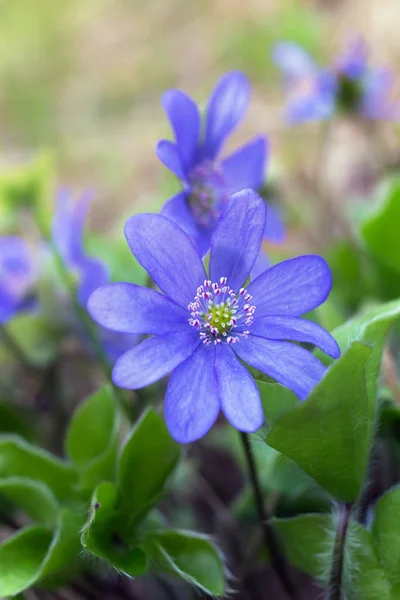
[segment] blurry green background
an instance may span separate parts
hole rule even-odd
[[[28,159],[40,148],[54,151],[60,182],[77,188],[89,186],[95,190],[97,200],[93,211],[96,223],[106,229],[109,220],[150,203],[164,201],[170,191],[166,170],[155,157],[154,148],[159,138],[171,136],[160,103],[160,94],[169,87],[180,87],[203,103],[218,77],[226,70],[238,68],[246,72],[253,84],[252,104],[244,124],[232,138],[230,147],[260,131],[270,136],[275,157],[282,155],[284,127],[281,120],[283,97],[278,75],[270,63],[271,46],[279,37],[300,41],[323,61],[327,61],[351,32],[363,33],[371,44],[373,60],[400,65],[399,0],[209,0],[0,0],[0,107],[1,165],[4,170],[10,162]],[[291,143],[301,140],[308,130],[300,127],[291,132]]]

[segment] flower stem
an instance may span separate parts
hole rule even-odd
[[[75,284],[62,258],[58,253],[52,241],[49,241],[59,275],[65,286],[69,295],[75,311],[78,318],[81,323],[106,379],[111,382],[113,390],[114,396],[120,407],[130,422],[134,421],[134,412],[133,408],[127,400],[119,388],[112,383],[111,372],[111,366],[96,332],[94,323],[84,307],[79,302],[76,293]]]
[[[279,542],[274,530],[268,522],[268,516],[265,509],[263,501],[261,488],[254,459],[251,450],[248,433],[240,432],[241,439],[247,463],[251,484],[253,489],[254,497],[263,539],[266,550],[270,557],[271,565],[279,579],[288,596],[293,600],[297,600],[297,595],[293,584],[288,573],[286,562],[282,554]]]
[[[342,600],[342,581],[345,543],[350,518],[351,508],[351,504],[342,504],[340,508],[334,545],[332,564],[329,580],[329,586],[326,595],[326,600]]]

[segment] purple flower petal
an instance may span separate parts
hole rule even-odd
[[[261,427],[264,421],[264,415],[259,393],[258,389],[253,378],[245,367],[243,367],[230,347],[223,344],[216,345],[216,352],[215,369],[217,377],[220,401],[222,410],[230,424],[240,431],[251,432],[255,431]]]
[[[301,93],[290,98],[287,106],[285,109],[285,121],[289,124],[297,124],[315,120],[323,120],[331,117],[335,109],[335,98],[334,94],[330,95],[320,94],[317,92],[311,91],[308,93]]]
[[[181,331],[158,336],[147,339],[124,354],[118,359],[113,369],[112,378],[115,385],[127,389],[140,389],[155,382],[169,373],[190,356],[201,343],[196,331]]]
[[[163,216],[155,214],[138,214],[130,218],[125,225],[125,235],[131,250],[141,264],[163,292],[183,308],[187,308],[188,304],[193,301],[198,286],[206,279],[206,275],[203,264],[199,255],[187,234],[173,222]]]
[[[28,246],[23,239],[16,236],[5,236],[0,238],[0,323],[4,323],[10,318],[19,310],[24,308],[24,302],[29,291],[37,276],[37,272],[36,263]]]
[[[211,250],[209,267],[210,271],[210,279],[214,282],[218,282],[221,277],[227,277],[229,286],[233,289],[239,289],[245,282],[250,273],[259,253],[265,226],[266,208],[264,201],[253,190],[245,190],[233,195],[229,198],[226,209],[220,218],[212,235],[211,242]]]
[[[191,98],[179,90],[173,89],[164,93],[162,97],[162,104],[171,124],[184,169],[187,170],[193,163],[194,158],[200,134],[201,120],[198,108]]]
[[[203,257],[207,254],[210,249],[211,237],[214,230],[210,227],[205,227],[199,226],[196,235],[192,235],[192,240],[200,256]]]
[[[249,188],[257,189],[263,183],[266,167],[266,163],[268,148],[268,143],[265,137],[258,136],[222,161],[222,167],[223,175],[227,185],[229,194],[231,194]]]
[[[251,334],[262,337],[275,340],[287,340],[299,342],[305,342],[313,344],[334,358],[340,357],[340,349],[335,339],[323,328],[314,322],[297,317],[285,316],[265,316],[258,319],[256,313],[251,329]]]
[[[155,334],[159,335],[181,330],[188,328],[188,311],[183,309],[168,298],[154,290],[128,283],[116,283],[100,287],[89,297],[88,310],[94,320],[102,326],[112,330],[128,333]]]
[[[203,437],[210,429],[218,416],[219,408],[218,385],[214,367],[215,357],[215,346],[207,346],[201,343],[196,352],[183,363],[172,373],[166,393],[164,413],[166,422],[171,435],[174,439],[181,443],[190,443]]]
[[[175,143],[167,140],[161,140],[157,145],[156,150],[156,154],[160,161],[183,182],[187,181],[184,169],[178,149]]]
[[[317,71],[317,67],[314,61],[308,53],[300,46],[294,43],[282,41],[275,45],[272,57],[274,62],[288,79],[294,80],[310,76]]]
[[[389,119],[398,120],[400,117],[400,109],[399,104],[395,103],[392,98],[392,92],[394,85],[393,75],[388,69],[373,69],[364,79],[364,93],[361,110],[362,114],[368,118],[373,119]]]
[[[242,119],[248,107],[250,96],[250,86],[246,77],[241,73],[237,71],[224,74],[217,84],[208,102],[206,113],[206,127],[202,158],[207,158],[213,160],[219,152],[226,138],[238,124]]]
[[[363,77],[367,69],[368,49],[366,42],[361,36],[354,36],[352,40],[351,38],[347,47],[344,53],[339,56],[336,62],[336,71],[352,79],[357,79]]]
[[[252,280],[254,279],[271,267],[271,263],[268,257],[264,252],[262,247],[253,266],[250,276]]]
[[[161,214],[174,222],[186,232],[190,236],[194,236],[198,235],[198,230],[192,213],[187,202],[187,191],[181,191],[165,203],[161,210]]]
[[[269,315],[282,315],[299,316],[308,312],[323,303],[328,296],[332,286],[332,278],[330,270],[326,262],[322,257],[315,255],[304,255],[284,261],[272,267],[255,279],[248,287],[248,291],[253,297],[252,301],[256,307],[256,317],[258,318]]]
[[[52,236],[58,250],[64,261],[72,265],[80,265],[81,261],[85,261],[85,254],[83,246],[83,238],[84,224],[92,197],[89,193],[83,194],[76,202],[74,197],[68,189],[61,189],[58,194],[55,213],[52,226]]]
[[[115,363],[120,357],[134,346],[139,343],[141,336],[137,334],[129,334],[116,332],[100,327],[98,329],[98,333],[104,350],[110,363]]]
[[[246,339],[241,339],[238,343],[234,344],[233,349],[238,356],[249,365],[263,372],[291,390],[302,400],[306,398],[325,373],[326,368],[316,357],[302,347],[287,342],[267,340],[256,336],[251,335]]]
[[[267,207],[267,215],[265,228],[264,233],[264,237],[265,239],[274,243],[279,243],[283,241],[285,237],[285,228],[282,220],[276,208],[272,206],[268,202]]]
[[[109,282],[109,271],[107,266],[99,260],[94,258],[84,258],[81,263],[79,269],[81,277],[77,292],[78,298],[81,305],[86,306],[90,296],[97,288]]]
[[[11,318],[15,315],[18,310],[19,306],[15,301],[15,299],[9,296],[6,290],[2,290],[0,286],[0,324],[4,324]]]

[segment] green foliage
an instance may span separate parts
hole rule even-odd
[[[41,565],[47,553],[52,537],[51,532],[42,526],[35,525],[21,530],[4,542],[0,547],[0,562],[1,566],[0,577],[0,597],[13,596],[33,585],[37,579],[37,575],[40,570]]]
[[[56,498],[61,501],[74,501],[77,497],[76,487],[78,482],[78,476],[72,466],[54,457],[49,453],[34,446],[15,436],[9,435],[5,435],[0,438],[0,478],[19,477],[27,478],[44,483],[53,493]]]
[[[361,226],[361,234],[368,250],[373,256],[386,266],[400,273],[400,254],[399,233],[400,211],[400,177],[395,177],[385,182],[380,191],[378,200],[371,212],[365,219]]]
[[[120,494],[119,505],[120,514],[127,527],[132,526],[147,513],[157,500],[164,487],[166,480],[171,474],[176,465],[180,455],[180,447],[170,436],[163,419],[152,410],[148,410],[135,425],[125,443],[119,461],[117,482]]]
[[[24,511],[34,520],[49,526],[54,526],[57,520],[59,505],[55,497],[47,485],[39,481],[25,477],[17,477],[0,478],[0,495],[5,497]]]
[[[17,509],[17,517],[21,510],[33,520],[41,524],[22,529],[0,545],[0,565],[13,565],[9,572],[0,575],[0,596],[13,595],[39,582],[43,585],[55,585],[68,578],[78,564],[81,550],[79,534],[85,519],[85,511],[77,492],[78,475],[71,465],[54,457],[50,454],[31,445],[16,436],[4,435],[0,438],[0,497],[9,502],[12,509]]]
[[[292,391],[285,387],[275,383],[268,383],[258,380],[257,384],[260,394],[264,411],[266,422],[265,426],[270,429],[273,424],[284,414],[299,404],[299,400],[295,394]]]
[[[334,515],[324,515],[308,514],[289,519],[274,519],[274,525],[280,536],[286,553],[291,563],[319,580],[326,587],[328,583],[332,564],[337,523]],[[354,521],[350,521],[347,533],[343,555],[343,572],[341,580],[341,587],[344,597],[356,600],[391,600],[390,588],[380,563],[373,538],[370,532]]]
[[[341,241],[329,249],[326,255],[326,259],[331,269],[334,285],[329,299],[334,300],[338,305],[352,310],[356,309],[369,290],[371,284],[366,275],[368,270],[361,252],[354,243],[347,241]]]
[[[34,429],[23,411],[9,402],[0,399],[0,434],[9,433],[14,433],[31,442],[34,437]]]
[[[40,367],[50,364],[57,354],[59,345],[59,337],[57,331],[43,314],[35,313],[19,313],[6,324],[10,334],[24,353],[32,365]],[[9,349],[4,345],[0,345],[0,363],[8,361],[12,358]]]
[[[273,519],[274,527],[278,533],[289,561],[296,567],[317,579],[323,581],[327,581],[328,571],[331,563],[335,537],[335,522],[333,516],[325,514],[306,514],[287,519]]]
[[[221,595],[224,589],[224,575],[222,561],[216,549],[206,537],[191,533],[163,529],[163,520],[151,517],[145,518],[162,494],[167,480],[176,466],[180,453],[179,445],[170,437],[162,417],[149,408],[132,429],[125,442],[118,463],[116,483],[102,482],[97,488],[92,498],[88,521],[84,528],[81,539],[83,547],[93,555],[108,562],[120,571],[134,577],[146,572],[149,568],[177,575],[210,594]]]
[[[119,513],[116,507],[118,499],[118,489],[113,483],[105,482],[100,484],[96,490],[92,499],[89,517],[81,538],[83,547],[92,554],[107,561],[120,571],[134,577],[145,572],[148,566],[147,557],[138,541],[128,546],[118,530]]]
[[[81,490],[85,493],[92,494],[93,490],[102,480],[114,480],[119,438],[119,416],[111,386],[107,385],[100,389],[81,404],[75,412],[68,429],[66,439],[66,452],[79,474]]]
[[[400,301],[396,300],[388,303],[378,305],[371,308],[349,320],[332,332],[342,351],[346,349],[352,341],[358,341],[372,347],[372,351],[366,365],[366,381],[368,396],[368,417],[370,421],[374,420],[378,381],[383,349],[386,337],[390,329],[400,317]],[[322,353],[318,353],[319,357],[327,362]]]
[[[355,342],[332,366],[323,379],[314,389],[306,401],[282,416],[275,424],[267,437],[267,443],[292,459],[307,473],[325,489],[342,502],[349,502],[355,500],[360,492],[365,475],[371,436],[371,426],[369,418],[367,390],[365,380],[365,370],[367,361],[371,353],[371,348]]]
[[[216,596],[223,596],[225,584],[223,561],[217,550],[206,536],[190,532],[175,530],[157,532],[148,536],[145,542],[145,546],[151,556],[156,568],[162,571],[179,576],[208,594]]]
[[[344,559],[343,580],[342,585],[344,594],[355,600],[374,600],[378,598],[384,600],[391,600],[390,587],[383,570],[378,556],[375,543],[371,532],[366,529],[356,522],[351,521],[348,530],[345,547]]]
[[[323,23],[320,15],[299,0],[289,0],[279,4],[275,12],[259,18],[243,18],[239,29],[236,24],[232,30],[228,25],[218,37],[219,50],[229,67],[241,68],[247,73],[256,77],[266,80],[267,76],[276,73],[276,69],[271,60],[271,54],[274,44],[281,40],[286,40],[298,43],[303,46],[312,53],[317,53],[321,56],[322,46],[322,37]]]
[[[17,214],[22,209],[29,209],[36,219],[41,228],[45,231],[49,229],[51,214],[51,203],[53,198],[55,186],[54,165],[50,153],[40,153],[32,160],[4,171],[0,177],[0,223],[4,231],[17,224]]]
[[[138,285],[146,285],[147,274],[144,269],[133,255],[123,236],[117,237],[115,236],[110,243],[105,244],[103,236],[96,235],[95,233],[91,233],[85,237],[88,253],[100,259],[110,268],[110,277],[111,281],[121,281],[134,283]]]
[[[386,575],[392,586],[392,598],[397,598],[400,594],[400,523],[399,519],[400,509],[400,487],[395,487],[387,492],[384,496],[379,499],[375,506],[372,528],[372,532],[375,538],[377,545],[379,557]]]
[[[57,584],[61,581],[66,580],[79,569],[78,562],[81,551],[81,547],[79,533],[84,523],[85,517],[84,511],[77,509],[62,508],[59,513],[57,526],[54,531],[52,540],[45,558],[37,575],[37,580],[43,582],[48,585]]]

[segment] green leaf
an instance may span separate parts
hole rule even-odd
[[[281,539],[285,553],[290,563],[319,580],[326,581],[331,563],[335,537],[335,522],[333,516],[325,514],[305,514],[293,518],[281,519],[273,519],[273,524]]]
[[[288,388],[276,383],[266,383],[262,381],[256,381],[259,390],[263,407],[266,420],[266,427],[269,428],[284,414],[299,404],[299,400],[295,394]]]
[[[343,580],[343,591],[345,596],[354,600],[393,600],[397,597],[391,597],[391,593],[390,586],[380,563],[372,534],[359,524],[351,520],[349,526],[346,541],[344,557]]]
[[[119,462],[118,471],[119,513],[124,522],[127,529],[133,528],[139,519],[152,508],[163,490],[166,481],[174,469],[180,457],[180,446],[171,438],[164,421],[153,409],[149,408],[134,426],[123,447]]]
[[[103,480],[114,480],[119,437],[119,417],[114,396],[109,385],[103,387],[80,404],[74,413],[67,432],[66,441],[66,452],[71,461],[75,464],[80,476],[80,485],[83,490],[92,493],[93,489]]]
[[[329,369],[322,380],[314,389],[308,399],[282,416],[275,424],[267,437],[268,444],[293,460],[320,485],[342,502],[350,502],[356,499],[360,491],[365,476],[371,436],[371,427],[369,419],[368,400],[365,379],[365,365],[371,353],[371,348],[355,342]]]
[[[61,460],[57,459],[47,452],[32,445],[17,436],[7,435],[0,436],[0,478],[17,477],[24,477],[42,482],[47,485],[57,498],[61,501],[75,500],[76,496],[76,488],[78,481],[78,476],[75,470],[67,463]]]
[[[382,187],[379,193],[380,197],[376,206],[374,206],[372,213],[364,221],[361,228],[361,233],[368,250],[385,265],[395,270],[400,271],[400,254],[399,233],[400,211],[400,178],[396,177],[386,182]]]
[[[49,488],[42,482],[24,477],[9,477],[0,480],[0,495],[6,497],[13,503],[29,515],[33,519],[49,526],[55,526],[57,519],[59,509],[59,505],[55,497]]]
[[[225,588],[224,565],[221,557],[217,549],[206,536],[185,531],[169,530],[150,534],[144,544],[151,557],[156,570],[164,571],[180,577],[209,594],[215,596],[222,596]]]
[[[47,553],[38,572],[37,579],[41,581],[46,580],[47,583],[56,576],[68,577],[75,570],[79,556],[81,552],[80,533],[85,519],[85,515],[67,508],[62,508],[60,513],[56,530]]]
[[[6,540],[0,547],[0,597],[13,596],[33,585],[37,579],[37,575],[48,550],[53,535],[44,527],[35,525],[21,530],[11,537]]]
[[[365,281],[365,272],[359,250],[353,242],[342,240],[329,250],[326,258],[331,269],[334,282],[331,297],[338,303],[352,309],[356,308],[360,300],[365,293],[368,282]]]
[[[396,300],[388,303],[378,305],[356,316],[339,327],[332,332],[342,351],[346,349],[354,341],[358,341],[362,343],[373,347],[370,357],[366,365],[366,381],[369,403],[368,417],[371,423],[375,416],[375,411],[377,391],[377,384],[385,338],[390,328],[400,317],[400,301]],[[321,352],[317,352],[317,356],[327,364],[333,361],[325,357]]]
[[[147,556],[139,544],[128,545],[118,532],[118,515],[116,509],[118,491],[115,485],[105,481],[97,487],[93,497],[88,521],[83,531],[81,539],[82,546],[93,555],[105,560],[121,571],[133,577],[143,574],[147,569]]]
[[[398,486],[390,490],[383,496],[378,501],[375,506],[374,518],[372,528],[372,532],[376,540],[380,559],[386,574],[393,588],[394,597],[400,597],[400,523],[399,519],[400,511],[400,487]]]
[[[285,552],[289,560],[293,565],[316,578],[327,587],[332,566],[337,523],[337,517],[333,515],[326,515],[310,514],[288,519],[274,519],[273,523],[281,538]],[[350,521],[347,532],[345,545],[342,578],[342,596],[353,600],[390,600],[390,588],[380,564],[371,533],[354,521]]]

